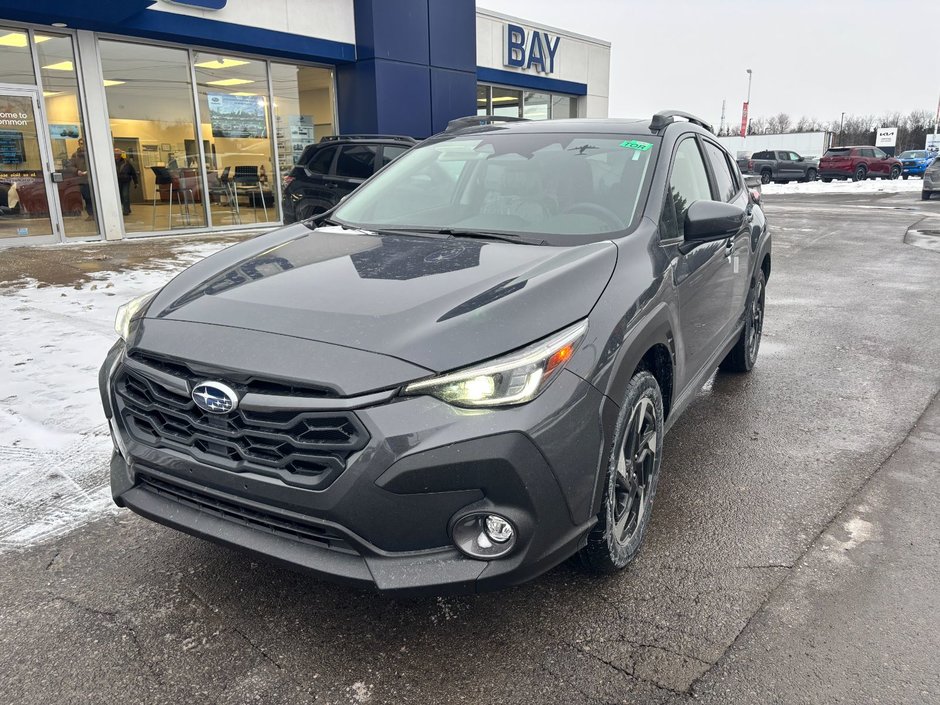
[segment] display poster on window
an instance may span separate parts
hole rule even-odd
[[[266,126],[265,105],[263,100],[256,96],[237,96],[228,94],[208,93],[207,97],[213,136],[217,138],[267,138]]]
[[[49,124],[50,137],[53,139],[76,139],[80,137],[79,125],[75,124]]]

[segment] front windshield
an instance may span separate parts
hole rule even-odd
[[[357,191],[333,213],[339,223],[374,230],[463,231],[515,234],[539,234],[546,240],[564,243],[585,241],[592,235],[605,235],[630,229],[647,188],[648,177],[659,139],[606,134],[538,133],[492,131],[431,141],[408,152]]]
[[[927,158],[927,151],[906,151],[899,155],[903,158],[920,159]]]

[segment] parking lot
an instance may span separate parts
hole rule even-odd
[[[683,703],[940,702],[940,589],[936,580],[940,531],[935,523],[940,465],[940,274],[940,199],[921,203],[919,191],[862,193],[848,188],[837,193],[768,192],[765,205],[775,241],[760,362],[750,376],[716,375],[665,439],[662,481],[648,538],[638,561],[622,574],[599,580],[567,563],[525,586],[482,596],[399,601],[323,583],[158,526],[129,513],[97,506],[74,530],[53,532],[44,540],[0,547],[0,703],[559,703]],[[99,452],[80,470],[103,486],[107,469]],[[89,290],[86,283],[50,282],[42,295]],[[3,290],[0,305],[6,307],[16,290]]]

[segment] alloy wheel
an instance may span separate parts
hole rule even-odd
[[[759,280],[755,285],[755,290],[750,309],[748,313],[749,316],[747,338],[747,348],[748,354],[751,360],[756,359],[759,349],[762,331],[764,302],[764,292],[762,283]]]
[[[641,526],[649,507],[649,490],[656,464],[657,440],[655,406],[648,397],[642,397],[633,409],[619,454],[614,488],[610,495],[612,521],[611,530],[613,538],[621,545],[627,544],[636,534]]]

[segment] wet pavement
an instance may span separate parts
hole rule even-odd
[[[154,525],[123,510],[52,542],[0,555],[0,702],[269,703],[686,703],[940,702],[936,663],[940,647],[940,536],[935,522],[940,431],[940,254],[904,243],[908,229],[940,230],[940,201],[921,203],[908,194],[857,197],[779,196],[766,201],[775,247],[760,360],[752,375],[714,377],[664,440],[663,474],[648,540],[638,561],[624,574],[597,580],[567,563],[526,586],[483,596],[401,601],[333,586]]]

